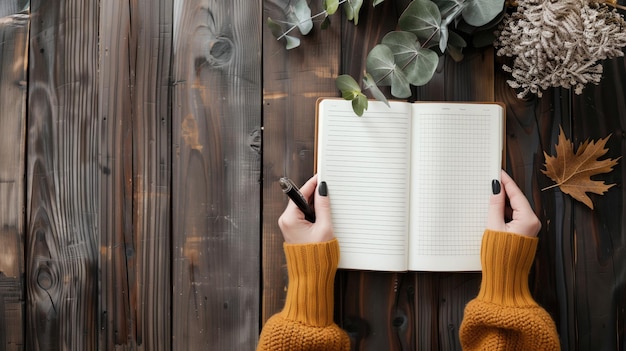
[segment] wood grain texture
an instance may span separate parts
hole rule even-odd
[[[99,145],[97,136],[100,126],[97,116],[98,22],[98,5],[92,2],[74,1],[32,1],[32,13],[29,66],[27,196],[27,273],[26,288],[28,299],[27,311],[26,348],[30,350],[95,349],[97,345],[98,267],[98,204],[101,168],[98,162]]]
[[[130,41],[129,47],[131,92],[133,155],[133,226],[132,248],[126,250],[131,295],[130,306],[135,316],[136,350],[171,350],[171,312],[172,286],[171,271],[172,249],[171,229],[172,116],[171,79],[170,75],[173,31],[172,0],[157,1],[141,0],[130,3],[131,23],[129,35]]]
[[[25,205],[25,186],[24,177],[26,160],[25,147],[28,47],[28,30],[30,21],[27,12],[28,4],[21,4],[17,1],[8,1],[0,5],[0,105],[2,109],[0,113],[0,183],[0,255],[0,350],[24,350],[25,295],[24,293],[25,261],[24,249],[25,225],[24,209]]]
[[[101,8],[99,26],[100,38],[99,65],[104,73],[100,75],[98,81],[99,108],[98,116],[101,127],[99,136],[101,153],[99,161],[102,170],[101,177],[100,208],[99,215],[100,275],[100,293],[98,311],[99,349],[130,349],[136,346],[135,326],[137,322],[131,302],[131,278],[134,272],[133,257],[132,199],[133,179],[132,136],[133,110],[131,104],[131,94],[129,44],[131,18],[128,3],[117,1],[107,1]]]
[[[575,313],[575,325],[568,325],[568,330],[577,332],[569,335],[568,345],[576,344],[576,349],[589,349],[614,350],[623,348],[626,343],[624,332],[624,311],[626,307],[626,297],[623,280],[626,275],[626,228],[623,220],[626,216],[626,209],[624,205],[624,185],[626,178],[626,167],[622,158],[612,172],[593,177],[609,184],[618,184],[601,196],[591,195],[594,206],[593,211],[577,201],[572,201],[573,233],[573,255],[577,260],[570,262],[571,271],[564,272],[572,275],[572,288],[575,292],[574,299],[568,301],[567,308],[568,313]],[[626,61],[623,57],[604,62],[604,78],[598,86],[590,86],[585,88],[582,95],[572,97],[572,128],[573,142],[577,145],[587,139],[596,140],[611,135],[606,145],[608,150],[604,158],[614,158],[623,157],[626,147],[625,134],[626,124]]]
[[[564,350],[573,349],[575,344],[567,344],[569,330],[565,326],[576,319],[575,315],[567,312],[566,305],[576,294],[570,272],[571,266],[575,260],[572,219],[572,200],[559,191],[540,191],[550,184],[549,180],[542,172],[544,160],[543,151],[554,154],[554,146],[557,142],[559,126],[563,126],[564,130],[571,130],[571,96],[569,91],[562,89],[552,89],[545,91],[543,97],[530,96],[521,100],[505,81],[511,77],[499,69],[496,72],[496,100],[504,102],[507,106],[507,162],[506,169],[523,191],[542,223],[542,229],[539,235],[539,246],[535,257],[534,268],[529,279],[531,293],[538,303],[550,313],[556,324],[561,338],[561,345]],[[499,68],[507,59],[498,58],[497,64]]]
[[[100,344],[100,349],[171,349],[170,314],[171,303],[170,260],[171,245],[170,240],[171,109],[169,91],[169,73],[172,20],[170,0],[157,3],[109,1],[101,6],[100,29],[100,66],[105,73],[100,76],[99,85],[102,155],[100,160],[103,170],[101,208],[101,258]]]
[[[173,82],[173,176],[172,195],[173,217],[173,262],[172,349],[251,350],[255,348],[259,327],[260,255],[259,208],[260,186],[261,69],[261,1],[199,1],[174,1],[172,78]]]
[[[263,236],[263,284],[262,323],[281,309],[284,303],[287,281],[284,253],[282,247],[283,240],[276,221],[289,200],[282,192],[278,183],[279,177],[288,176],[299,186],[314,174],[314,149],[315,103],[318,97],[338,95],[334,79],[340,73],[339,69],[341,48],[339,36],[341,24],[339,16],[334,16],[330,29],[321,31],[317,22],[313,32],[302,39],[301,47],[287,52],[282,42],[277,42],[268,31],[264,31],[263,60],[264,91],[263,100],[264,129],[263,136],[263,220],[262,224]],[[270,17],[277,20],[285,19],[285,12],[290,1],[286,0],[263,1],[263,18]],[[321,9],[321,3],[311,2],[312,13],[318,13]]]

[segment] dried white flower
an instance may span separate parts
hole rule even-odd
[[[573,88],[576,94],[580,94],[587,83],[597,84],[602,76],[602,64],[598,61],[625,55],[621,48],[626,46],[626,21],[615,9],[611,10],[607,5],[585,0],[520,0],[516,12],[506,16],[503,21],[495,44],[498,48],[497,55],[515,57],[512,67],[504,65],[503,69],[511,74],[514,80],[507,81],[511,87],[521,89],[517,96],[521,98],[532,92],[541,98],[543,90],[553,87]]]

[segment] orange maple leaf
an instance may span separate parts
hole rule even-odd
[[[601,195],[616,184],[607,184],[603,181],[591,180],[590,176],[610,172],[620,158],[614,159],[597,160],[601,157],[609,150],[604,147],[607,141],[611,135],[596,142],[587,140],[580,145],[574,154],[573,143],[566,138],[562,128],[560,128],[559,140],[556,146],[556,157],[551,156],[544,152],[545,162],[546,169],[541,171],[557,183],[544,189],[545,190],[558,186],[562,191],[593,209],[593,203],[586,193],[587,192],[593,193]]]

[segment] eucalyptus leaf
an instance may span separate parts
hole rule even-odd
[[[448,45],[453,45],[462,48],[468,47],[466,42],[461,35],[458,34],[454,31],[449,31],[449,34]]]
[[[347,0],[344,4],[343,6],[346,17],[349,21],[353,21],[356,26],[358,23],[359,14],[361,6],[362,6],[363,0]]]
[[[331,21],[329,16],[325,16],[325,17],[320,26],[321,29],[324,30],[325,30],[330,27]]]
[[[374,0],[373,3],[373,7],[377,6],[377,5],[382,3],[383,2],[385,1],[383,0]]]
[[[274,21],[268,17],[267,24],[273,36],[280,40],[285,39],[285,46],[287,50],[289,50],[298,47],[300,44],[300,40],[299,38],[287,35],[283,31],[281,25]]]
[[[390,48],[384,44],[379,44],[372,49],[368,55],[366,62],[367,70],[379,85],[390,85],[392,95],[399,98],[405,98],[411,96],[410,85],[404,72],[394,63],[394,56]]]
[[[468,45],[465,41],[460,35],[453,31],[449,31],[449,37],[447,47],[447,53],[452,57],[454,61],[459,62],[463,59],[464,55],[463,56],[462,50]]]
[[[367,97],[363,94],[359,94],[353,99],[352,100],[352,104],[353,110],[357,116],[361,117],[366,109],[367,111],[368,105],[368,101]]]
[[[393,53],[387,45],[382,44],[378,44],[368,54],[366,61],[367,72],[370,73],[378,85],[384,85],[388,86],[391,85],[391,76],[397,68],[395,62]]]
[[[324,8],[328,15],[333,15],[337,10],[339,6],[339,0],[324,0],[323,5]]]
[[[278,39],[279,38],[283,35],[283,31],[281,25],[274,21],[269,17],[267,19],[267,24],[273,36]]]
[[[438,45],[439,39],[439,32],[441,21],[441,15],[436,4],[429,0],[413,0],[407,7],[398,20],[398,25],[400,29],[413,33],[422,41],[422,46]]]
[[[364,86],[365,90],[369,90],[373,97],[379,101],[383,102],[389,107],[391,106],[390,105],[386,97],[378,87],[375,81],[372,76],[368,73],[367,72],[363,78]]]
[[[439,63],[439,55],[433,50],[426,48],[420,48],[417,52],[417,56],[413,62],[406,66],[404,70],[410,83],[416,86],[422,86],[429,82],[433,76]]]
[[[361,94],[361,89],[358,83],[349,75],[341,75],[336,78],[335,82],[336,86],[341,92],[344,99],[348,100],[352,100],[359,94]]]
[[[494,31],[498,26],[501,22],[506,14],[506,11],[502,11],[488,23],[484,25],[478,27],[468,24],[466,21],[462,20],[458,22],[455,28],[458,31],[472,35],[481,31],[489,30],[490,31]]]
[[[447,54],[456,62],[460,62],[464,59],[464,55],[461,48],[455,46],[449,45],[448,44],[447,50]]]
[[[437,53],[427,48],[422,48],[417,40],[417,38],[413,33],[401,31],[395,31],[389,33],[382,39],[381,43],[387,46],[390,50],[393,56],[395,64],[403,71],[409,83],[418,86],[423,85],[430,81],[437,67],[439,59]]]
[[[440,33],[439,48],[442,53],[444,53],[448,44],[448,40],[449,36],[448,29],[447,25],[442,25],[440,29]]]
[[[306,0],[296,0],[294,5],[290,6],[287,14],[287,18],[291,24],[297,26],[302,34],[306,35],[312,30],[313,26],[313,22],[311,18],[311,10],[308,5]]]
[[[286,41],[286,49],[289,50],[298,47],[300,44],[300,40],[299,38],[287,35],[284,36],[284,37]]]
[[[448,14],[454,12],[456,8],[458,8],[466,1],[464,0],[431,0],[432,2],[436,4],[439,9],[440,12],[442,17],[447,17]]]
[[[482,26],[488,23],[501,13],[503,10],[505,0],[466,0],[467,6],[463,9],[462,16],[465,21],[469,24],[477,27]]]
[[[445,3],[448,4],[452,2],[453,6],[445,5],[441,6],[435,1],[434,1],[437,5],[440,11],[442,19],[442,24],[448,25],[452,23],[457,23],[462,12],[467,5],[467,1],[462,0],[458,1],[454,0],[456,1],[452,1]]]
[[[395,97],[400,98],[407,98],[411,96],[410,84],[407,80],[406,77],[402,71],[392,74],[391,94]]]
[[[385,35],[381,41],[381,44],[385,44],[391,51],[395,63],[402,67],[406,65],[410,61],[414,59],[417,54],[417,50],[420,46],[419,42],[417,42],[417,36],[411,32],[403,31],[392,31]]]

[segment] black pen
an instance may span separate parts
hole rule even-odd
[[[311,207],[298,188],[290,179],[286,177],[282,177],[279,181],[281,187],[283,192],[295,203],[300,210],[304,213],[305,219],[312,223],[315,223],[315,213],[313,208]]]

